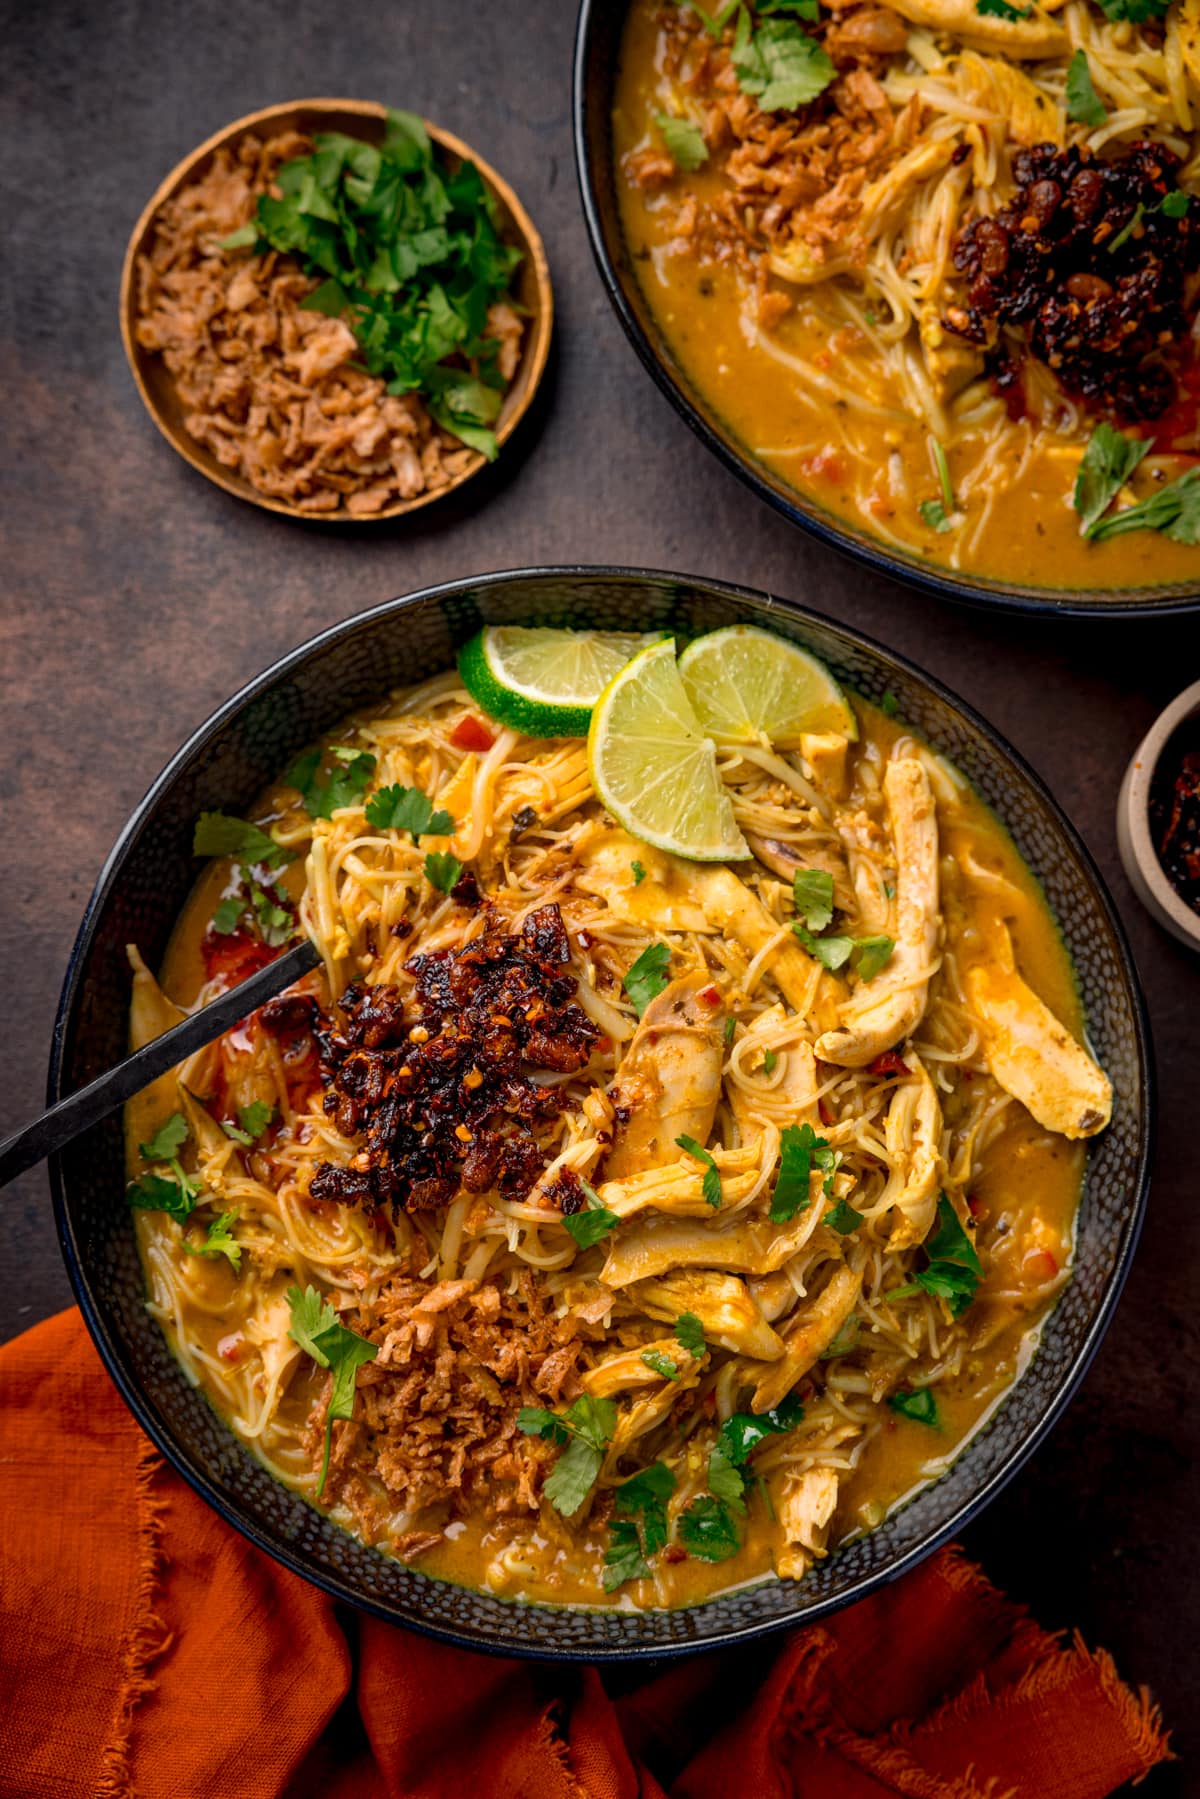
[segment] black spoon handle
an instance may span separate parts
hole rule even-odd
[[[0,1144],[0,1187],[94,1125],[163,1073],[167,1072],[319,964],[321,957],[313,942],[305,940],[128,1057],[124,1061],[59,1102]]]

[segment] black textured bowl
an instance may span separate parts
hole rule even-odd
[[[707,447],[764,500],[815,537],[876,570],[941,597],[978,605],[1062,616],[1105,614],[1113,617],[1154,615],[1200,608],[1200,580],[1132,588],[1061,589],[1008,583],[943,569],[915,555],[897,551],[821,506],[815,498],[797,490],[758,460],[699,391],[664,340],[638,280],[620,222],[612,143],[614,94],[628,0],[581,0],[575,45],[573,119],[578,179],[593,251],[607,294],[639,357],[678,412]]]
[[[906,719],[965,772],[1002,818],[1043,885],[1075,961],[1093,1043],[1116,1088],[1114,1123],[1090,1148],[1074,1277],[1045,1325],[1042,1347],[1012,1394],[947,1474],[870,1535],[834,1554],[800,1584],[769,1581],[688,1610],[642,1614],[523,1606],[434,1580],[359,1544],[267,1474],[190,1386],[144,1306],[144,1287],[124,1186],[121,1122],[110,1118],[51,1162],[56,1220],[70,1277],[87,1324],[119,1390],[157,1446],[196,1490],[257,1545],[328,1591],[393,1620],[479,1649],[594,1661],[652,1656],[726,1643],[829,1612],[903,1571],[959,1530],[1022,1464],[1063,1409],[1089,1363],[1116,1303],[1139,1230],[1146,1192],[1151,1113],[1149,1046],[1136,977],[1120,925],[1088,853],[1040,781],[980,718],[915,668],[840,625],[749,591],[666,574],[569,568],[490,575],[392,602],[327,631],[251,682],[189,740],[134,812],[101,874],[72,953],[56,1026],[49,1092],[54,1099],[107,1068],[124,1054],[130,986],[123,945],[134,940],[155,966],[200,866],[189,852],[194,818],[205,808],[243,809],[298,749],[357,707],[450,666],[455,647],[487,620],[697,633],[735,621],[759,622],[810,647],[855,688],[877,699],[890,689]]]

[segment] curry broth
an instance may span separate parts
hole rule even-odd
[[[940,533],[922,521],[917,502],[936,499],[938,487],[927,425],[893,394],[894,414],[878,431],[878,452],[869,470],[856,469],[830,429],[830,416],[846,404],[804,390],[803,376],[752,341],[745,280],[732,265],[702,261],[688,252],[674,226],[679,185],[702,200],[714,197],[724,184],[712,164],[675,179],[667,193],[644,191],[623,170],[625,156],[653,141],[653,114],[672,107],[662,65],[658,0],[634,0],[626,24],[615,95],[613,138],[621,221],[641,288],[669,352],[685,379],[725,422],[754,460],[830,514],[910,556],[1000,581],[1048,588],[1133,587],[1197,579],[1200,551],[1151,531],[1132,532],[1100,543],[1083,542],[1071,497],[1084,440],[1041,435],[1009,499],[1007,489],[1018,478],[1018,453],[1010,446],[980,449],[966,434],[946,445],[952,483],[957,488],[982,455],[999,455],[1007,495],[975,534],[968,514],[961,529]],[[888,398],[878,353],[864,332],[821,306],[820,288],[792,290],[797,303],[772,333],[781,350],[869,395]],[[908,482],[905,494],[893,492],[888,460],[898,455]]]
[[[1016,1102],[971,1191],[980,1212],[978,1241],[982,1249],[1005,1245],[1003,1275],[994,1268],[967,1316],[973,1342],[960,1376],[937,1386],[941,1425],[935,1430],[883,1407],[857,1467],[843,1482],[830,1545],[872,1528],[899,1502],[945,1470],[1033,1355],[1048,1303],[1031,1306],[1020,1288],[1069,1263],[1083,1168],[1083,1146],[1047,1134]],[[1001,924],[1008,926],[1024,977],[1069,1030],[1078,1035],[1083,1022],[1069,957],[1039,888],[998,819],[963,781],[951,802],[939,792],[938,809],[945,914],[956,952],[965,962],[988,957]],[[555,1517],[549,1529],[519,1539],[503,1526],[471,1517],[449,1524],[444,1540],[420,1556],[421,1570],[456,1583],[547,1603],[595,1604],[608,1532],[600,1521],[572,1535]],[[232,1369],[224,1380],[221,1344],[252,1323],[244,1285],[224,1260],[175,1255],[190,1337],[203,1348],[199,1383],[218,1414],[254,1447],[247,1420],[231,1413]],[[769,1574],[782,1537],[778,1524],[757,1503],[750,1507],[741,1550],[718,1565],[661,1559],[652,1579],[628,1583],[609,1603],[623,1607],[688,1605]],[[203,936],[229,876],[229,864],[217,861],[201,876],[175,927],[161,970],[161,987],[179,1005],[193,1005],[205,980]],[[131,1103],[125,1118],[131,1155],[174,1108],[168,1087],[158,1083]],[[280,1409],[300,1439],[325,1377],[305,1362],[286,1390]],[[141,1255],[151,1274],[154,1257],[170,1252],[174,1238],[161,1213],[135,1213]],[[905,728],[859,698],[855,701],[864,740],[886,755]],[[966,864],[1001,877],[1008,886],[1003,902],[963,872]],[[283,804],[271,790],[253,817],[277,816]],[[282,1472],[301,1477],[309,1468],[306,1452]],[[362,1529],[341,1505],[331,1515],[346,1528]],[[385,1524],[373,1540],[386,1553],[395,1546]],[[302,865],[294,863],[285,876],[297,890]],[[291,1271],[281,1268],[275,1280],[281,1295]],[[174,1349],[177,1335],[168,1318],[164,1327]],[[1001,1278],[1004,1297],[988,1297]]]

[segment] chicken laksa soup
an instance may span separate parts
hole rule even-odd
[[[740,626],[694,641],[677,665],[673,640],[485,631],[452,671],[356,716],[289,768],[245,819],[206,813],[195,829],[206,864],[156,978],[134,950],[133,1042],[148,1040],[309,933],[322,966],[139,1097],[127,1111],[130,1188],[150,1307],[191,1380],[272,1474],[368,1543],[425,1571],[500,1595],[567,1604],[678,1607],[761,1576],[793,1580],[947,1467],[1021,1374],[1070,1266],[1086,1139],[1107,1124],[1112,1090],[1089,1054],[1069,957],[1032,874],[967,781],[892,715],[842,693],[819,663],[767,633]],[[531,701],[503,657],[524,643],[620,670],[592,713]],[[675,778],[688,798],[658,809]]]
[[[894,550],[971,575],[1053,589],[1194,582],[1200,573],[1200,370],[1195,359],[1200,258],[1200,0],[833,0],[632,0],[615,94],[614,141],[623,228],[638,279],[671,362],[758,462],[829,514]]]

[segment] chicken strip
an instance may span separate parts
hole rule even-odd
[[[630,1289],[629,1295],[648,1316],[672,1322],[686,1311],[700,1317],[706,1341],[761,1361],[775,1360],[784,1354],[784,1344],[765,1318],[743,1281],[733,1275],[714,1272],[680,1271],[662,1278],[642,1280]]]
[[[671,1363],[680,1375],[698,1366],[700,1358],[694,1358],[672,1337],[664,1337],[608,1357],[593,1368],[582,1374],[581,1381],[585,1390],[596,1397],[607,1397],[633,1388],[651,1386],[671,1377],[655,1370],[645,1359],[648,1354]]]
[[[783,1331],[784,1356],[761,1376],[753,1394],[752,1410],[760,1413],[776,1406],[817,1361],[833,1341],[856,1305],[863,1285],[863,1270],[844,1263],[836,1269],[817,1298],[800,1309]]]
[[[891,1209],[894,1215],[888,1243],[889,1250],[898,1251],[923,1242],[934,1222],[945,1167],[941,1153],[942,1113],[936,1090],[919,1057],[908,1057],[916,1078],[900,1083],[891,1097],[885,1127],[885,1139],[891,1162],[891,1172],[878,1209]]]
[[[806,1018],[810,1013],[824,974],[822,966],[809,956],[789,930],[781,939],[779,925],[755,894],[728,867],[691,867],[689,881],[712,926],[732,936],[752,958],[764,949],[779,937],[766,965],[777,986],[794,1010]]]
[[[992,963],[973,965],[964,976],[968,1000],[979,1025],[989,1068],[1000,1085],[1023,1104],[1042,1127],[1073,1139],[1092,1136],[1108,1125],[1112,1109],[1113,1092],[1108,1078],[1016,971]]]
[[[645,1210],[697,1218],[714,1217],[714,1212],[703,1195],[703,1182],[706,1169],[695,1157],[683,1156],[678,1161],[620,1179],[603,1181],[597,1191],[603,1204],[623,1221]],[[736,1205],[748,1196],[759,1179],[762,1140],[760,1135],[734,1151],[715,1150],[714,1157],[722,1183],[722,1209]]]
[[[892,955],[879,973],[859,985],[841,1008],[840,1029],[824,1032],[815,1045],[818,1058],[841,1066],[862,1067],[912,1033],[924,1014],[937,939],[939,910],[938,835],[935,803],[926,770],[917,758],[901,758],[889,762],[883,779],[897,861],[897,935]]]
[[[619,1068],[611,1095],[622,1121],[604,1171],[609,1180],[619,1179],[678,1161],[677,1137],[685,1133],[703,1145],[710,1134],[720,1096],[723,1055],[723,1008],[719,992],[706,974],[697,972],[671,982],[647,1007]]]
[[[789,1473],[785,1477],[777,1503],[778,1518],[788,1545],[776,1558],[776,1571],[782,1578],[800,1579],[823,1553],[826,1534],[836,1508],[839,1486],[837,1473],[833,1469],[816,1467],[797,1475]]]
[[[581,868],[575,882],[580,889],[602,900],[613,918],[659,932],[666,930],[707,934],[714,929],[692,891],[695,867],[635,839],[619,828],[598,827],[582,836],[574,851]],[[635,873],[635,863],[643,872],[639,880]]]
[[[721,1229],[684,1219],[650,1218],[635,1229],[615,1234],[609,1241],[608,1257],[600,1277],[607,1286],[615,1288],[684,1267],[711,1268],[764,1275],[781,1268],[806,1242],[820,1221],[821,1208],[809,1205],[786,1226],[756,1217]]]
[[[1019,60],[1037,60],[1065,55],[1070,46],[1065,30],[1035,5],[1028,17],[1007,17],[979,12],[974,0],[891,0],[894,10],[913,23],[951,34],[967,43]]]

